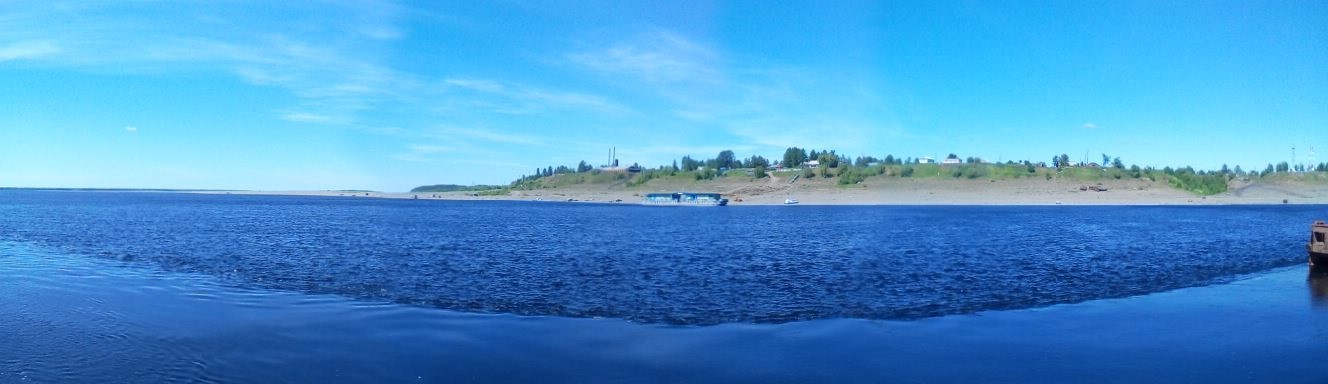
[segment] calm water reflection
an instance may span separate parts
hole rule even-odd
[[[1328,267],[1322,266],[1314,266],[1309,269],[1308,278],[1308,285],[1310,292],[1310,296],[1313,304],[1317,307],[1328,309]]]

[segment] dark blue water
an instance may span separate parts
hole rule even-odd
[[[744,322],[773,323],[835,318],[904,319],[1032,307],[1138,295],[1229,281],[1236,276],[1305,262],[1302,240],[1308,221],[1328,213],[1326,206],[1092,207],[985,207],[965,206],[849,207],[785,206],[690,209],[613,205],[506,202],[457,202],[339,198],[131,193],[0,191],[0,240],[175,272],[209,275],[234,286],[340,296],[468,312],[628,319],[635,322],[698,325]]]

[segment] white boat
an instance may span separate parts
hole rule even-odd
[[[798,200],[790,198],[789,198],[784,201],[785,206],[786,205],[789,205],[798,204]]]

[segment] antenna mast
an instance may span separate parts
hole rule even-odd
[[[1314,148],[1313,146],[1309,146],[1308,163],[1307,167],[1312,170],[1317,166]]]

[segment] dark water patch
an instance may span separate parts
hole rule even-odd
[[[1308,221],[1326,211],[1324,206],[1125,207],[734,207],[711,209],[677,209],[633,206],[506,202],[453,202],[303,197],[120,193],[0,191],[0,240],[30,243],[127,263],[216,276],[231,284],[345,296],[473,312],[620,318],[649,323],[710,324],[733,322],[782,322],[830,318],[907,319],[992,310],[1025,308],[1143,294],[1228,281],[1234,276],[1304,262],[1303,237]]]

